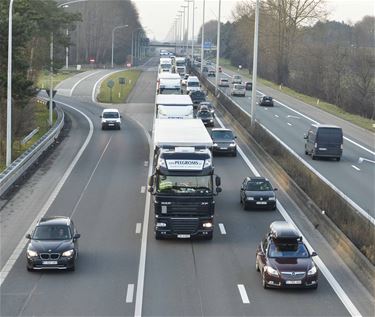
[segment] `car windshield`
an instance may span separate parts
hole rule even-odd
[[[119,117],[119,113],[117,112],[104,112],[103,114],[103,118],[117,118]]]
[[[211,176],[171,176],[159,175],[157,182],[157,191],[161,193],[189,194],[212,194],[212,187]]]
[[[270,183],[266,181],[251,181],[247,183],[247,187],[246,190],[251,191],[272,191],[273,189]]]
[[[208,111],[202,111],[197,113],[198,117],[203,118],[211,118],[212,116],[212,114]]]
[[[309,258],[309,253],[307,249],[303,243],[300,243],[293,242],[289,243],[280,243],[282,244],[271,243],[269,247],[268,256],[272,258]]]
[[[212,138],[214,139],[218,139],[233,140],[233,133],[230,131],[213,131],[212,134]]]
[[[318,133],[319,137],[323,138],[321,139],[324,140],[330,140],[331,142],[335,142],[339,143],[342,142],[342,131],[341,129],[333,128],[319,128]]]
[[[236,75],[232,78],[237,79],[241,79],[241,77],[237,75]]]
[[[221,82],[228,82],[228,79],[221,79]]]
[[[266,101],[272,101],[272,97],[263,97],[263,100]]]
[[[68,226],[62,225],[43,225],[41,226],[37,226],[33,234],[32,239],[37,240],[64,240],[71,239],[71,234]]]
[[[188,81],[188,86],[191,87],[199,87],[199,82],[191,81],[189,83]]]
[[[235,85],[235,89],[242,90],[246,88],[242,85]]]

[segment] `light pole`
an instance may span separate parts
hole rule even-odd
[[[257,68],[258,46],[258,38],[259,16],[259,0],[257,0],[256,3],[255,18],[254,39],[253,60],[253,64],[252,85],[252,97],[250,110],[251,120],[251,125],[255,124],[255,114],[256,94],[256,90],[257,72]]]
[[[185,52],[186,55],[187,51],[187,47],[186,42],[187,40],[185,38],[186,31],[185,27],[186,21],[186,13],[185,9],[187,8],[187,5],[182,5],[183,11],[183,34],[182,39],[183,45]]]
[[[112,33],[112,42],[111,49],[112,47],[111,54],[111,68],[115,67],[114,66],[114,36],[115,30],[122,28],[126,28],[129,26],[127,25],[120,25],[122,26],[117,26],[113,28]]]
[[[201,69],[200,67],[201,74],[203,73],[203,69],[204,53],[204,35],[205,17],[205,0],[203,0],[203,19],[201,31]]]
[[[195,32],[194,28],[194,24],[195,20],[194,22],[195,14],[195,0],[192,0],[192,12],[193,10],[192,19],[192,33],[191,50],[192,58],[194,61],[194,30]]]
[[[185,0],[186,3],[187,1],[187,30],[186,47],[186,53],[188,52],[188,48],[189,36],[189,27],[190,11],[190,0]]]
[[[221,0],[219,0],[218,20],[217,31],[217,48],[216,61],[216,65],[215,84],[215,93],[217,96],[218,90],[218,82],[219,66],[220,48],[220,31],[221,7]]]
[[[8,61],[7,84],[7,117],[6,150],[6,165],[7,167],[11,164],[12,160],[12,105],[11,101],[12,95],[12,18],[13,4],[14,0],[10,0],[9,7],[9,14],[8,37]]]
[[[132,31],[131,42],[132,40],[131,51],[131,63],[132,67],[134,63],[134,49],[135,51],[134,46],[134,32],[138,31],[139,30],[143,28],[141,27],[135,29]]]

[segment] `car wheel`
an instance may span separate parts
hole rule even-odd
[[[339,161],[341,160],[341,157],[337,157],[336,160]]]
[[[73,266],[69,268],[68,267],[68,271],[74,272],[75,270],[75,264],[73,264]]]
[[[246,202],[243,202],[243,210],[246,210],[244,211],[248,210],[247,205],[246,207]]]
[[[257,258],[256,256],[255,267],[256,271],[258,271],[259,273],[260,270]]]
[[[266,288],[267,290],[268,286],[265,279],[264,274],[262,274],[262,285],[265,290]]]
[[[318,286],[318,284],[316,284],[312,287],[310,287],[314,290],[317,290]]]
[[[155,232],[155,239],[158,240],[162,240],[163,238],[161,234],[157,232]]]
[[[234,157],[238,156],[237,155],[237,151],[236,151],[231,155]]]
[[[313,154],[311,155],[312,159],[312,160],[316,160],[316,156]]]
[[[27,266],[28,267],[26,267],[28,272],[32,272],[33,270],[33,269]]]
[[[308,155],[309,154],[307,150],[306,149],[305,147],[305,155]]]

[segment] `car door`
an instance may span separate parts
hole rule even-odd
[[[240,194],[241,202],[245,203],[246,197],[245,193],[247,185],[247,179],[245,179],[241,185],[240,192]]]
[[[257,255],[257,259],[260,271],[262,272],[267,260],[266,261],[266,256],[268,248],[268,239],[266,236],[262,241],[260,245],[260,249]]]
[[[313,129],[310,128],[308,132],[306,143],[307,152],[312,153],[314,146],[316,135]]]

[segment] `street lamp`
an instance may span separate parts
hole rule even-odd
[[[203,69],[204,53],[204,35],[205,17],[205,0],[203,0],[203,19],[201,33],[201,70],[201,74],[203,73]]]
[[[259,0],[257,0],[256,3],[255,18],[254,39],[253,60],[253,64],[252,85],[252,97],[250,110],[251,120],[251,125],[255,124],[255,114],[256,94],[256,90],[257,72],[257,68],[258,46],[258,41],[259,13]]]
[[[138,31],[139,30],[143,29],[144,28],[140,27],[132,31],[131,42],[132,40],[131,51],[131,64],[133,67],[134,61],[134,32]]]
[[[185,21],[187,20],[185,15],[186,13],[185,9],[189,6],[185,5],[182,5],[181,7],[183,8],[183,32],[182,41],[185,42],[183,45],[185,52],[186,55],[187,51],[187,39],[185,39],[185,32],[186,34],[185,27],[185,23],[186,25]]]
[[[111,45],[112,43],[111,48],[112,48],[111,53],[111,68],[115,67],[114,66],[114,34],[115,30],[122,28],[126,28],[129,26],[127,25],[120,25],[122,26],[117,26],[113,28],[112,33],[112,40]]]
[[[221,0],[219,0],[219,9],[218,14],[217,37],[217,47],[216,62],[216,66],[215,85],[215,93],[217,96],[218,88],[218,80],[219,66],[220,48],[220,30],[221,6]]]
[[[189,27],[190,11],[190,4],[191,0],[185,0],[186,3],[187,1],[187,31],[186,48],[186,53],[188,52],[188,48],[189,34]]]

